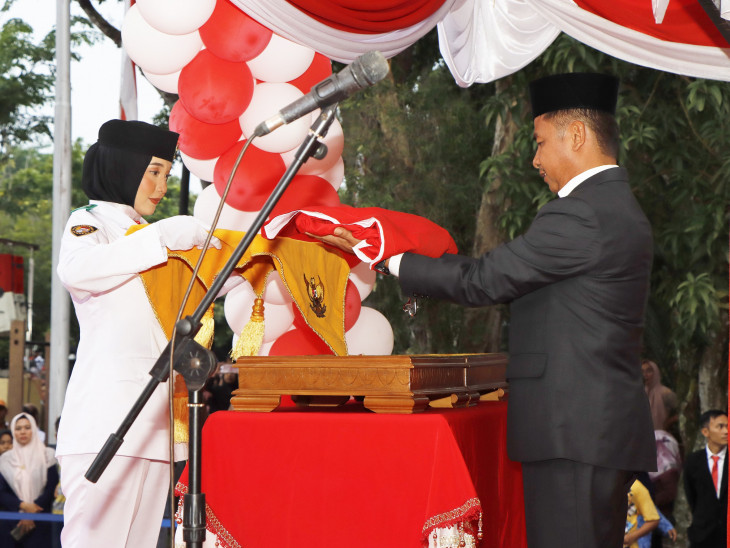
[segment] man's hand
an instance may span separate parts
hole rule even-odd
[[[304,233],[307,235],[324,243],[332,246],[346,252],[354,254],[353,248],[362,241],[355,238],[350,231],[342,227],[337,227],[334,231],[333,235],[319,236],[309,233]]]

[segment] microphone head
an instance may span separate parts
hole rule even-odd
[[[374,84],[382,80],[389,73],[389,65],[386,59],[380,51],[370,51],[358,57],[352,64],[352,68],[353,76],[357,79],[363,88]]]

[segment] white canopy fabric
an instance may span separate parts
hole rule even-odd
[[[329,26],[304,13],[285,0],[231,0],[247,14],[283,37],[310,47],[332,59],[348,63],[367,51],[379,50],[387,57],[392,57],[408,47],[437,25],[441,52],[457,83],[462,86],[493,81],[521,69],[542,53],[560,33],[564,32],[588,45],[618,58],[647,67],[690,76],[730,81],[730,48],[691,44],[665,40],[628,28],[585,10],[572,0],[445,0],[439,9],[417,24],[384,33],[355,33]],[[668,6],[675,0],[642,0],[651,6],[654,22],[660,26]],[[723,0],[719,11],[730,18],[730,0]]]
[[[639,65],[689,76],[730,81],[730,50],[716,47],[693,45],[662,40],[617,24],[582,9],[571,0],[464,0],[458,9],[452,9],[438,25],[441,51],[457,83],[462,86],[492,81],[512,73],[524,67],[542,52],[561,31],[588,45],[620,59]]]

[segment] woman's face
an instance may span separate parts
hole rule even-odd
[[[12,449],[13,441],[13,437],[8,433],[4,433],[0,438],[0,454]]]
[[[16,421],[15,428],[13,434],[15,440],[19,445],[23,446],[27,444],[31,441],[32,435],[32,430],[31,425],[29,420],[25,418],[21,418]]]
[[[155,157],[154,156],[148,166],[138,188],[134,204],[134,208],[140,215],[145,216],[152,215],[155,211],[157,205],[165,195],[167,191],[167,181],[171,168],[172,162]]]

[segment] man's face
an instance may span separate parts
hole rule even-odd
[[[557,129],[553,122],[545,119],[545,114],[534,118],[534,137],[537,147],[532,166],[539,170],[540,175],[548,185],[552,193],[556,193],[571,179],[573,175],[570,169],[571,164],[569,156],[571,150],[571,142],[569,132]]]
[[[708,426],[702,429],[702,434],[706,439],[711,448],[715,452],[728,445],[728,417],[724,415],[713,418],[711,418]]]

